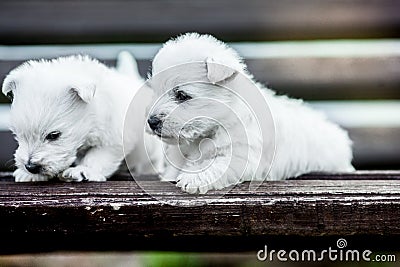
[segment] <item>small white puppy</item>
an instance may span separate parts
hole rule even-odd
[[[104,181],[118,170],[124,158],[124,148],[126,154],[139,154],[137,147],[143,146],[143,138],[149,138],[148,142],[149,152],[155,161],[162,161],[161,149],[154,137],[142,135],[145,122],[146,98],[135,108],[138,112],[137,116],[142,123],[130,129],[127,147],[123,147],[123,127],[126,111],[132,99],[144,82],[138,74],[136,63],[128,52],[122,52],[119,57],[119,72],[87,56],[76,56],[62,57],[51,60],[28,61],[10,72],[3,83],[2,92],[12,100],[10,119],[10,127],[19,145],[15,153],[16,170],[14,176],[16,182],[35,181],[46,181],[55,177],[65,181]],[[146,152],[135,156],[136,162],[130,164],[137,172],[145,174],[156,172],[148,163]],[[151,101],[152,94],[149,89],[148,102]]]
[[[268,180],[280,180],[315,171],[342,172],[353,171],[351,141],[345,131],[338,126],[328,121],[323,114],[313,110],[300,100],[291,99],[285,96],[278,96],[271,90],[253,82],[253,76],[249,74],[243,61],[235,51],[211,36],[189,33],[165,43],[153,60],[151,85],[157,93],[157,99],[149,115],[148,123],[153,132],[170,145],[168,156],[170,163],[163,176],[164,179],[177,181],[177,186],[190,193],[204,193],[211,189],[221,189],[241,181]],[[254,85],[260,96],[257,106],[248,108],[239,100],[241,95],[245,99]],[[271,121],[264,123],[264,129],[260,130],[259,118],[271,116]],[[256,118],[249,113],[252,108],[263,111]],[[261,101],[267,108],[263,109]]]

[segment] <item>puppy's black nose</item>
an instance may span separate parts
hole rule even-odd
[[[41,170],[41,165],[32,163],[29,161],[25,166],[25,167],[30,173],[34,174],[38,174]]]
[[[162,126],[162,120],[157,117],[158,116],[153,115],[149,117],[148,122],[148,123],[150,127],[153,131],[160,130]]]

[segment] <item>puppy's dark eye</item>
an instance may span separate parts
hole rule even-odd
[[[187,94],[183,91],[179,89],[174,89],[174,92],[176,100],[181,103],[191,99],[193,98]]]
[[[7,93],[7,98],[12,102],[13,102],[14,96],[13,92],[11,91]]]
[[[61,132],[57,131],[54,131],[50,133],[44,138],[49,141],[54,141],[58,139],[61,135]]]

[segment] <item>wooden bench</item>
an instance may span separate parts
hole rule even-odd
[[[0,80],[14,67],[31,58],[47,58],[74,53],[87,53],[108,64],[114,64],[117,51],[129,50],[138,58],[141,74],[149,72],[150,60],[162,43],[171,36],[188,31],[210,33],[232,44],[245,58],[251,71],[259,81],[266,82],[279,93],[306,99],[315,107],[322,110],[348,130],[354,142],[355,167],[365,170],[350,174],[308,174],[293,180],[264,183],[249,191],[249,183],[240,184],[227,192],[219,191],[196,197],[181,192],[171,184],[158,181],[156,177],[142,177],[136,182],[128,174],[117,175],[107,183],[13,183],[11,173],[12,157],[16,144],[6,126],[8,101],[0,96],[0,146],[0,181],[0,254],[41,252],[61,250],[75,251],[158,250],[203,251],[257,251],[267,245],[276,248],[306,248],[331,245],[339,238],[346,238],[353,248],[400,250],[400,171],[396,171],[400,166],[400,62],[400,35],[400,0],[362,1],[335,0],[331,1],[305,0],[263,1],[259,0],[187,1],[174,0],[96,1],[5,0],[0,2]]]
[[[132,1],[116,0],[112,1],[68,0],[54,2],[50,0],[5,0],[0,2],[0,42],[5,44],[62,43],[130,42],[162,42],[174,35],[188,31],[211,33],[226,41],[254,41],[319,39],[368,38],[400,38],[400,19],[398,15],[400,4],[399,0],[355,0],[351,1],[341,0],[320,1],[316,0],[294,0],[274,1],[252,0],[245,1],[237,0],[204,1],[164,0],[138,0]]]
[[[155,179],[142,180],[136,183],[125,176],[114,177],[114,181],[103,183],[51,183],[17,184],[10,181],[10,176],[3,176],[0,185],[0,235],[4,241],[0,245],[0,253],[28,253],[66,250],[70,251],[141,250],[221,251],[257,251],[267,245],[276,248],[308,248],[320,245],[335,245],[338,238],[346,238],[353,248],[398,250],[400,238],[400,171],[394,172],[360,172],[352,174],[311,174],[292,180],[260,184],[257,189],[249,191],[249,183],[244,183],[227,192],[219,191],[196,197],[183,193],[168,182],[160,182]],[[152,189],[144,192],[143,188]]]

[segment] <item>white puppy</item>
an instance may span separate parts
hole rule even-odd
[[[157,144],[151,145],[155,138],[143,135],[145,120],[146,101],[151,101],[152,94],[150,90],[147,96],[136,109],[138,112],[137,116],[142,123],[130,129],[127,146],[123,148],[123,125],[126,111],[130,102],[143,83],[136,69],[136,63],[126,51],[119,56],[119,72],[87,56],[76,56],[62,57],[51,60],[28,61],[10,72],[3,83],[2,92],[12,100],[10,119],[11,123],[10,127],[18,142],[19,146],[15,153],[15,159],[17,170],[13,173],[17,182],[32,181],[46,181],[55,177],[65,181],[104,181],[118,170],[124,158],[124,148],[126,154],[134,153],[136,162],[129,164],[139,172],[145,174],[154,173],[154,169],[148,164],[146,152],[138,155],[144,138],[148,138],[149,152],[155,161],[162,160],[161,148]]]
[[[167,144],[176,144],[169,147],[168,156],[172,163],[166,170],[162,178],[177,181],[177,185],[189,193],[204,193],[211,189],[221,189],[241,181],[268,180],[280,180],[315,171],[342,172],[353,171],[351,141],[344,130],[327,120],[323,114],[313,110],[300,100],[291,99],[285,96],[277,96],[273,91],[253,82],[253,76],[249,74],[243,61],[235,51],[211,36],[189,33],[167,42],[153,59],[151,85],[157,93],[157,99],[150,113],[148,123],[154,134],[160,136]],[[254,106],[246,107],[240,99],[248,97],[252,88],[255,88],[260,97],[252,93]],[[251,113],[252,109],[260,111],[254,117]]]

